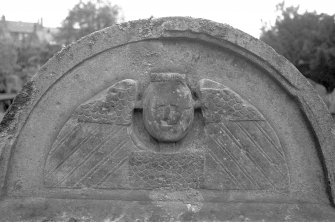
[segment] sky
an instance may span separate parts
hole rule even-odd
[[[110,0],[111,4],[116,4],[122,8],[122,12],[125,21],[148,18],[152,16],[155,18],[170,16],[190,16],[196,18],[202,18],[228,24],[245,32],[257,38],[260,36],[262,24],[265,22],[273,25],[277,16],[275,9],[277,4],[283,0],[192,0],[119,0]],[[69,11],[80,0],[0,0],[0,16],[5,14],[6,20],[29,22],[37,22],[39,18],[43,18],[43,25],[47,27],[59,27],[67,15]],[[319,13],[335,14],[335,0],[285,0],[287,6],[296,5],[300,5],[300,12],[311,11],[315,11]]]

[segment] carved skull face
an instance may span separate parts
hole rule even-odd
[[[149,85],[144,94],[143,107],[144,124],[147,130],[155,139],[165,142],[173,142],[179,140],[186,135],[188,129],[193,120],[194,114],[193,101],[191,92],[187,85],[182,82],[174,80],[172,81],[153,82]]]

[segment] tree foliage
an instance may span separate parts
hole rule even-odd
[[[68,44],[80,38],[93,32],[112,25],[122,20],[120,16],[120,8],[116,5],[110,5],[112,3],[101,0],[94,0],[86,2],[81,1],[73,7],[64,21],[63,21],[60,33],[58,36],[58,40],[59,40],[65,44]]]
[[[6,31],[6,30],[1,27],[0,28],[0,76],[2,77],[11,74],[17,66],[17,53],[14,42],[12,40],[10,36]]]
[[[16,93],[22,88],[22,84],[29,80],[48,59],[52,57],[54,53],[61,49],[61,45],[51,45],[47,43],[43,42],[39,42],[39,39],[33,40],[36,42],[31,41],[27,41],[23,44],[19,42],[15,42],[9,32],[4,26],[0,26],[0,93]],[[13,79],[21,81],[17,81],[16,92],[11,91],[15,88],[9,86]],[[0,110],[1,113],[1,107]]]
[[[17,51],[18,55],[17,60],[18,68],[15,73],[25,82],[31,78],[38,70],[41,66],[47,62],[55,53],[61,49],[61,45],[51,45],[47,43],[41,43],[38,45],[24,45],[17,47]]]
[[[284,2],[277,5],[277,10],[281,15],[277,17],[275,25],[269,28],[263,26],[262,31],[261,40],[273,47],[276,51],[284,56],[289,60],[307,77],[315,81],[324,85],[328,91],[332,91],[335,87],[335,15],[319,14],[315,12],[306,12],[302,14],[298,14],[299,7],[285,7]]]
[[[9,76],[13,75],[14,71],[19,67],[17,63],[18,55],[15,44],[11,38],[10,34],[8,32],[4,27],[0,26],[0,93],[6,93],[6,81]],[[0,113],[3,109],[1,103],[0,105]]]

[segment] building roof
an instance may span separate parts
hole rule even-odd
[[[5,20],[4,15],[3,17],[0,21],[0,27],[4,26],[6,30],[10,33],[21,33],[32,34],[36,34],[38,39],[41,41],[51,43],[49,44],[54,44],[56,43],[54,37],[59,31],[59,28],[43,27],[42,22],[40,23],[33,23],[17,21],[11,21]]]
[[[7,27],[10,32],[27,33],[33,33],[36,25],[38,24],[34,23],[22,22],[10,21],[6,21],[6,23]]]

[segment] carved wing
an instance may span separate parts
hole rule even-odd
[[[127,133],[127,127],[131,124],[132,118],[132,114],[135,104],[137,93],[137,83],[133,80],[123,80],[114,85],[78,107],[73,113],[60,132],[53,144],[46,161],[44,172],[44,180],[45,186],[50,187],[83,188],[81,187],[112,188],[125,187],[127,183],[124,176],[124,171],[122,167],[127,159],[130,150],[133,145]]]
[[[280,190],[288,187],[288,171],[284,151],[274,130],[269,123],[259,111],[230,89],[219,83],[206,79],[199,81],[199,89],[202,107],[202,111],[205,122],[206,141],[208,165],[207,172],[208,179],[213,179],[206,186],[213,189],[235,189],[266,190]]]

